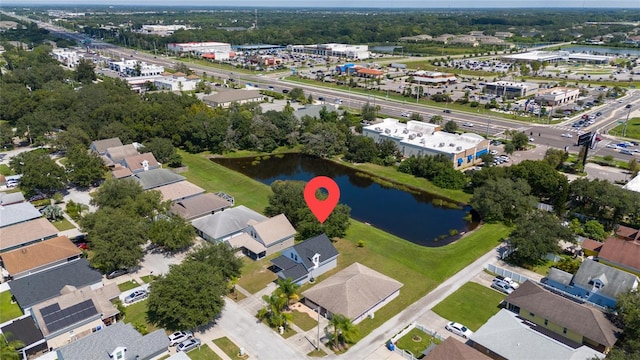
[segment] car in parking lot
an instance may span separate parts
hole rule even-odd
[[[446,326],[445,324],[445,329],[455,334],[463,337],[464,338],[469,338],[473,333],[472,331],[467,328],[463,325],[455,322],[449,322]]]
[[[497,156],[498,152],[497,150],[492,150],[491,149],[490,154],[495,156],[496,154]]]
[[[148,297],[148,292],[145,290],[137,290],[132,292],[132,293],[125,297],[124,302],[127,304],[131,304],[138,301],[142,300]]]
[[[514,290],[511,286],[510,284],[503,280],[499,280],[495,279],[492,283],[491,287],[497,290],[506,294],[511,294]]]
[[[199,339],[195,338],[191,338],[182,342],[177,346],[176,351],[179,352],[187,352],[192,350],[200,346],[201,345],[201,341]]]
[[[519,284],[509,277],[504,277],[500,275],[499,275],[495,277],[494,281],[498,280],[501,281],[507,282],[513,289],[517,289],[519,286]]]
[[[533,137],[529,137],[528,141],[530,142],[534,142],[534,138]]]
[[[632,151],[625,149],[624,149],[620,150],[621,155],[622,154],[629,155],[634,155]]]
[[[564,133],[560,135],[563,137],[568,138],[572,138],[572,134],[568,133]]]
[[[193,338],[193,333],[189,331],[178,331],[169,335],[168,338],[170,343],[169,346],[173,347],[183,342],[192,338]]]

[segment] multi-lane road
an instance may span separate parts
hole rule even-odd
[[[346,91],[285,81],[281,79],[282,74],[253,75],[234,72],[191,62],[183,62],[198,74],[206,73],[222,79],[232,79],[240,84],[252,84],[264,88],[272,87],[276,91],[296,87],[303,88],[305,93],[317,99],[323,99],[329,104],[334,104],[338,98],[344,107],[360,109],[366,102],[380,107],[379,115],[401,117],[403,113],[417,113],[427,120],[434,115],[442,115],[445,121],[454,120],[463,130],[491,136],[499,136],[506,130],[522,130],[533,138],[533,143],[561,149],[567,148],[571,152],[578,152],[579,148],[575,144],[580,133],[596,131],[603,135],[602,140],[591,154],[610,155],[621,160],[629,160],[635,155],[624,155],[615,149],[605,148],[608,143],[615,142],[615,138],[607,135],[608,131],[618,124],[619,120],[626,118],[630,111],[626,106],[630,104],[632,113],[637,112],[640,107],[640,91],[631,90],[625,97],[616,101],[612,101],[591,109],[588,114],[601,112],[595,123],[585,128],[575,128],[571,125],[579,119],[580,115],[555,125],[545,125],[508,120],[490,111],[464,112],[458,111],[444,112],[442,108],[425,106],[407,101],[398,101],[382,96],[372,96],[353,91]],[[93,41],[91,47],[114,58],[134,59],[173,68],[179,60],[159,55],[158,56],[120,47],[107,43]],[[50,24],[38,22],[38,25],[45,28],[61,37],[80,42],[84,40],[86,36]],[[570,134],[572,137],[563,137],[562,134]],[[640,159],[640,153],[636,153],[636,157]],[[27,21],[34,21],[23,17]]]

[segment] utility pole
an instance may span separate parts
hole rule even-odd
[[[628,108],[628,112],[623,128],[622,136],[625,137],[626,135],[627,126],[630,115],[631,110],[631,106],[629,103]]]

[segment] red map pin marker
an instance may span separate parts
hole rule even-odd
[[[304,197],[308,206],[320,223],[324,223],[325,221],[334,209],[338,203],[340,195],[340,190],[335,181],[328,177],[324,176],[319,176],[310,180],[305,187],[304,192]],[[316,195],[317,189],[324,188],[328,193],[328,197],[324,200],[317,199]]]

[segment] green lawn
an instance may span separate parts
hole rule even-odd
[[[317,349],[319,350],[314,350],[307,354],[307,356],[312,357],[325,357],[327,354],[321,349]]]
[[[152,275],[144,275],[146,276],[141,276],[140,279],[146,284],[152,282],[158,276]]]
[[[0,324],[23,315],[21,310],[17,303],[11,304],[12,295],[10,291],[5,291],[0,294]]]
[[[636,139],[640,140],[640,118],[630,118],[627,124],[627,128],[625,133],[625,137],[628,138]],[[609,134],[616,136],[622,136],[624,128],[624,124],[619,124],[614,128],[609,131]],[[622,120],[626,119],[626,113],[625,116],[619,118]]]
[[[76,227],[70,223],[67,219],[63,218],[62,219],[55,221],[51,222],[56,228],[59,231],[63,231],[73,229]]]
[[[222,358],[215,353],[208,345],[204,344],[200,346],[200,347],[188,352],[187,354],[190,359],[195,360],[222,360]]]
[[[227,337],[223,337],[221,338],[215,339],[214,338],[213,343],[217,346],[226,354],[231,358],[234,359],[239,357],[240,348],[234,343],[229,339]]]
[[[0,175],[5,175],[5,176],[14,174],[13,173],[11,169],[10,169],[8,165],[4,164],[0,164]]]
[[[345,239],[337,241],[335,245],[339,252],[338,267],[320,277],[319,281],[357,261],[399,281],[404,284],[398,297],[377,312],[374,319],[366,319],[358,325],[361,335],[364,336],[435,288],[440,283],[456,273],[499,244],[501,240],[508,235],[510,229],[502,224],[486,224],[454,243],[443,247],[431,248],[420,246],[358,221],[352,220]],[[190,180],[210,192],[223,191],[236,197],[236,203],[245,205],[257,211],[263,211],[267,204],[268,197],[271,192],[269,187],[245,176],[216,164],[200,155],[194,155],[180,152],[189,170],[182,174]],[[245,259],[241,277],[238,284],[248,291],[255,293],[277,277],[266,268],[270,265],[267,258],[257,262]],[[365,240],[365,247],[356,247],[359,240]],[[405,175],[392,170],[399,177]]]
[[[141,285],[136,282],[138,281],[132,280],[122,283],[118,284],[118,286],[121,292],[127,291],[137,287]]]
[[[138,324],[145,324],[148,332],[151,332],[157,330],[157,327],[153,326],[154,325],[148,323],[146,313],[147,309],[148,299],[145,299],[126,307],[126,315],[124,319],[124,323],[130,323],[134,325],[134,327]]]
[[[292,312],[293,316],[293,322],[300,328],[305,331],[309,331],[310,330],[317,326],[317,321],[309,316],[307,313],[300,312],[295,310]]]
[[[433,308],[433,311],[447,320],[460,323],[475,331],[479,328],[491,317],[499,311],[499,304],[505,299],[505,295],[485,286],[476,283],[468,282],[459,289]]]
[[[431,345],[432,341],[436,344],[440,344],[442,342],[435,338],[434,338],[418,328],[414,328],[396,342],[396,346],[401,349],[410,351],[415,357],[419,357],[422,353],[425,350]]]

